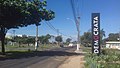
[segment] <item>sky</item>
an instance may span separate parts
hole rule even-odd
[[[106,38],[107,37],[109,33],[116,33],[120,31],[120,0],[78,0],[79,5],[80,9],[79,7],[80,12],[79,10],[80,16],[80,28],[79,26],[80,31],[80,35],[83,35],[85,31],[86,32],[91,29],[91,13],[100,13],[100,27],[102,30],[103,28],[106,34]],[[76,24],[75,24],[72,10],[70,0],[47,0],[47,7],[45,8],[53,10],[55,13],[55,18],[52,20],[48,22],[51,23],[54,27],[55,29],[59,29],[59,33],[60,32],[62,33],[64,38],[67,38],[71,36],[74,40],[76,40],[77,34]],[[13,34],[13,30],[15,30],[15,34],[18,35],[24,34],[29,35],[35,36],[36,34],[36,29],[35,25],[29,25],[31,26],[24,27],[17,29],[10,29],[8,32],[8,34]],[[39,36],[49,34],[53,35],[57,35],[57,32],[52,29],[47,25],[45,21],[42,21],[40,26],[39,27]]]

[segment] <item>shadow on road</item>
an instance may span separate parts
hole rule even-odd
[[[5,57],[0,57],[0,60],[4,60],[13,59],[18,59],[25,58],[36,57],[37,55],[37,57],[50,56],[67,56],[80,55],[80,54],[73,52],[59,51],[37,51],[23,52],[12,51],[10,52],[6,52],[6,53]]]

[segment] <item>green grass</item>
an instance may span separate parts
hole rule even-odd
[[[19,58],[21,56],[27,57],[25,56],[30,57],[26,55],[28,55],[32,56],[30,55],[34,56],[31,54],[34,54],[36,52],[34,48],[34,46],[30,46],[24,45],[25,46],[21,45],[20,47],[17,45],[11,46],[13,45],[8,45],[4,47],[6,48],[6,54],[4,55],[3,56],[1,52],[0,55],[0,59],[1,59],[5,58],[3,59],[8,58]],[[49,49],[55,48],[59,48],[59,46],[54,45],[50,44],[46,44],[44,45],[39,45],[38,50],[36,51],[40,52],[38,51],[43,51]]]
[[[12,46],[14,45],[5,45],[5,48],[6,52],[9,51],[30,51],[28,50],[34,51],[35,49],[34,45],[32,46],[28,46],[27,44],[25,45],[20,45],[20,47],[17,45]],[[37,50],[39,51],[44,50],[45,50],[53,48],[58,48],[60,46],[49,44],[43,44],[45,45],[42,44],[40,45],[39,46]],[[0,50],[1,52],[1,47]]]
[[[82,47],[82,49],[83,51],[88,53],[92,51],[91,47]]]

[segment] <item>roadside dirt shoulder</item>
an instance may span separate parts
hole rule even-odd
[[[84,65],[85,61],[84,60],[84,55],[79,55],[75,56],[71,56],[65,61],[63,61],[65,62],[58,67],[59,68],[85,68]]]

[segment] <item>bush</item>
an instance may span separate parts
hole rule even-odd
[[[86,54],[85,58],[86,62],[85,65],[86,67],[84,68],[120,68],[120,62],[119,64],[120,60],[120,51],[111,49],[105,49],[101,51],[101,55],[99,56],[98,56],[95,54],[90,53]],[[116,63],[117,62],[119,63]]]

